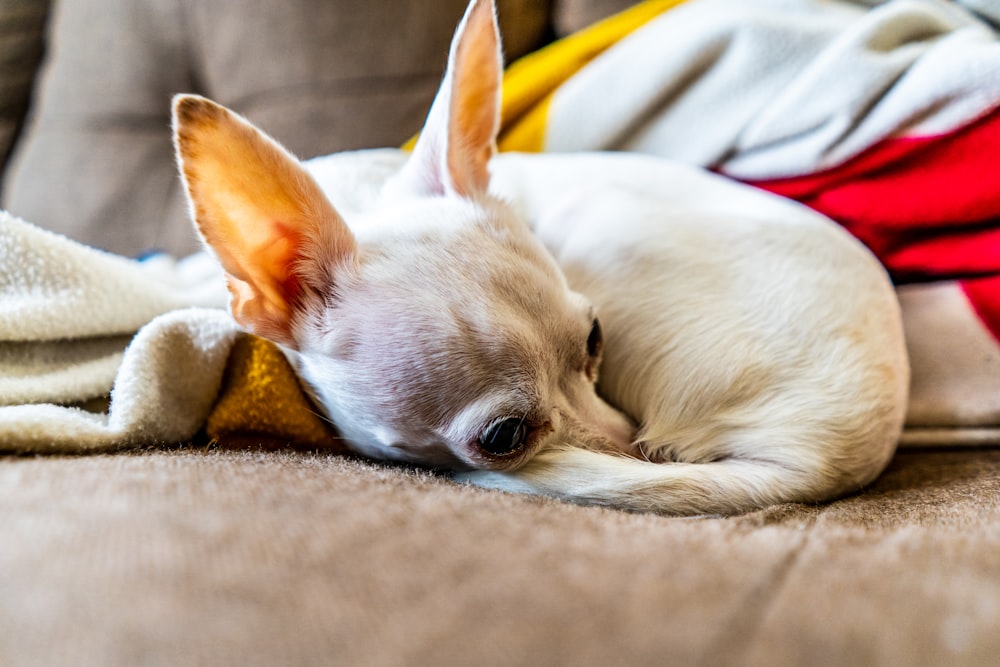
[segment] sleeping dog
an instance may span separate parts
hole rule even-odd
[[[318,403],[352,449],[367,456],[453,469],[457,478],[473,484],[634,510],[678,514],[739,512],[777,502],[826,500],[859,488],[879,475],[894,451],[907,405],[908,371],[899,308],[887,275],[870,253],[834,223],[791,202],[664,160],[628,154],[495,155],[502,68],[498,30],[492,0],[472,0],[453,40],[445,76],[412,154],[392,149],[338,154],[303,164],[240,116],[198,96],[179,96],[174,103],[175,146],[196,227],[226,272],[233,316],[246,330],[281,345]]]

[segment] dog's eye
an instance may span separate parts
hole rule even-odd
[[[509,455],[519,450],[525,442],[528,430],[525,424],[525,418],[505,418],[495,422],[482,432],[477,441],[484,451],[497,456]]]
[[[595,358],[601,353],[603,341],[603,336],[599,320],[595,318],[593,321],[592,328],[587,340],[587,353],[590,358]]]

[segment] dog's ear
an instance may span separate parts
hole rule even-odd
[[[230,306],[236,320],[251,332],[294,348],[293,319],[306,290],[323,290],[325,281],[332,281],[335,273],[355,265],[357,249],[354,237],[310,175],[292,155],[242,117],[200,96],[182,95],[175,98],[173,106],[174,139],[178,162],[197,228],[222,265],[232,297]]]
[[[422,193],[435,194],[455,194],[469,198],[487,191],[489,180],[488,163],[495,151],[499,121],[502,67],[502,56],[494,0],[472,0],[453,38],[446,72],[410,159],[401,176],[406,187]]]

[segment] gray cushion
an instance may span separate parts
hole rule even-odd
[[[45,21],[49,6],[48,0],[0,0],[0,174],[3,169],[27,110],[36,70],[41,59],[43,49]]]
[[[451,36],[467,0],[437,0],[433,3],[393,0],[379,3],[315,0],[245,0],[237,4],[220,0],[60,0],[54,9],[50,51],[46,59],[33,120],[15,154],[4,186],[3,203],[12,213],[86,243],[126,255],[158,248],[180,256],[197,249],[175,172],[168,128],[170,96],[179,92],[199,92],[242,112],[303,158],[346,149],[400,144],[418,130],[442,73]],[[499,0],[499,9],[508,59],[541,45],[548,33],[548,3],[531,0]]]
[[[560,0],[554,4],[552,15],[553,26],[557,36],[563,36],[577,31],[595,22],[627,8],[637,3],[637,0]]]

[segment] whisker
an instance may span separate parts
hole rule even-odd
[[[311,413],[323,421],[331,425],[332,426],[336,427],[336,425],[330,418],[323,414],[311,408],[307,408]]]

